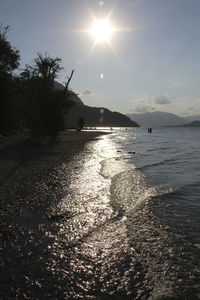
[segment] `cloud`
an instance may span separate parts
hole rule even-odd
[[[187,111],[195,111],[196,109],[197,108],[193,106],[189,106],[188,108],[187,106]]]
[[[155,108],[151,106],[147,105],[146,106],[144,105],[138,105],[134,107],[135,108],[131,110],[137,113],[143,113],[155,111]]]
[[[161,95],[163,94],[156,96],[154,99],[154,100],[156,104],[165,105],[170,103],[170,101],[167,95]]]
[[[195,115],[196,115],[200,114],[200,102],[195,102],[193,106],[188,106],[184,112],[181,114],[186,115],[190,114]]]
[[[80,93],[85,96],[94,96],[94,92],[92,90],[88,89],[85,90]]]
[[[172,103],[171,102],[168,96],[164,94],[159,94],[161,95],[154,96],[152,97],[148,95],[143,95],[145,96],[136,99],[132,99],[133,106],[131,110],[134,112],[139,113],[153,112],[154,111],[159,110],[159,106],[162,105],[166,105],[170,103]]]
[[[142,113],[151,112],[156,110],[154,106],[155,103],[154,102],[149,96],[144,95],[143,97],[137,98],[131,100],[132,106],[131,112],[136,113]]]

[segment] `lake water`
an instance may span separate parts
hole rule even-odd
[[[120,207],[126,219],[125,221],[128,239],[131,246],[138,253],[140,262],[145,271],[144,280],[151,288],[149,296],[156,298],[162,295],[174,297],[180,295],[180,299],[190,297],[195,300],[199,290],[200,226],[200,165],[199,150],[200,132],[199,128],[157,128],[150,134],[143,128],[115,131],[110,138],[112,146],[117,148],[117,158],[104,161],[102,174],[111,178],[111,196],[113,207]],[[114,176],[113,175],[119,168],[123,169]]]
[[[113,204],[122,207],[126,220],[127,235],[131,246],[139,252],[141,263],[146,270],[145,279],[153,288],[149,295],[156,298],[160,295],[175,297],[182,293],[181,299],[186,295],[192,299],[198,298],[200,281],[199,272],[200,244],[200,163],[199,150],[200,132],[199,128],[155,128],[151,134],[142,128],[121,130],[114,133],[110,138],[118,153],[117,163],[123,164],[124,170],[112,178],[111,189]],[[108,163],[107,167],[110,173],[111,168]]]

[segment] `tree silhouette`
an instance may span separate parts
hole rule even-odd
[[[61,70],[63,70],[63,68],[61,65],[62,59],[57,57],[54,59],[49,56],[46,53],[45,56],[43,56],[39,53],[38,52],[38,56],[35,60],[35,65],[36,63],[35,69],[38,74],[38,77],[40,77],[44,79],[48,79],[53,85],[53,83],[55,79],[58,75]]]
[[[62,60],[62,59],[57,57],[53,59],[46,52],[44,56],[38,52],[37,56],[34,61],[35,64],[33,66],[27,65],[26,66],[24,70],[21,74],[22,79],[43,79],[47,80],[53,85],[54,80],[57,78],[60,72],[64,68],[61,66]]]
[[[65,129],[65,115],[67,111],[72,105],[72,101],[69,100],[69,94],[68,87],[73,75],[73,70],[69,78],[64,91],[56,90],[54,88],[54,81],[56,77],[58,77],[59,73],[63,68],[61,65],[62,60],[57,57],[54,59],[45,54],[45,56],[39,54],[34,61],[36,65],[32,66],[26,66],[25,70],[21,73],[22,87],[22,93],[24,98],[23,103],[25,103],[24,110],[25,108],[25,114],[24,112],[26,126],[30,129],[32,135],[39,137],[51,136],[53,137],[57,135],[59,131]]]
[[[19,65],[20,56],[19,55],[19,51],[13,48],[10,43],[7,39],[7,34],[10,27],[4,27],[1,23],[0,28],[0,134],[7,134],[10,130],[12,126],[13,117],[10,109],[12,105],[11,104],[12,89],[14,85],[13,72]]]
[[[62,64],[62,59],[57,57],[53,58],[47,54],[43,55],[38,53],[33,65],[27,65],[21,74],[17,77],[13,75],[13,71],[19,66],[19,59],[20,61],[19,51],[13,48],[7,38],[9,27],[4,27],[0,24],[0,134],[9,134],[14,129],[25,127],[29,129],[32,136],[38,137],[53,136],[53,137],[57,135],[59,131],[65,129],[65,117],[69,109],[73,104],[73,102],[69,100],[71,94],[69,90],[69,84],[73,76],[74,70],[72,72],[66,83],[64,90],[56,90],[53,83],[63,69]]]
[[[19,51],[14,49],[11,45],[10,43],[7,39],[7,34],[9,30],[9,26],[3,27],[2,23],[0,26],[0,73],[2,73],[11,74],[19,65],[20,56],[19,55]]]

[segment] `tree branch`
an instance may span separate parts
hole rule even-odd
[[[74,71],[73,69],[70,76],[71,77],[69,77],[67,82],[65,86],[64,93],[66,93],[68,89],[69,84],[72,78]]]

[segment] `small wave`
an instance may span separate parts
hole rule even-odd
[[[101,175],[106,178],[112,178],[116,175],[127,170],[134,169],[135,167],[135,166],[128,164],[125,161],[120,159],[119,157],[114,157],[116,158],[111,158],[101,161],[101,166],[100,175]]]
[[[181,197],[185,193],[187,189],[198,187],[197,183],[180,188],[174,189],[170,189],[165,186],[157,187],[149,184],[144,175],[138,170],[130,170],[118,174],[112,178],[111,191],[111,204],[119,209],[120,205],[123,209],[123,213],[126,217],[125,221],[130,245],[133,247],[138,254],[138,259],[145,269],[145,279],[149,286],[153,287],[150,299],[161,299],[161,296],[168,298],[174,299],[180,295],[179,299],[186,299],[187,292],[191,290],[191,299],[195,299],[198,289],[195,285],[199,276],[197,266],[199,259],[199,250],[198,246],[200,243],[199,238],[199,215],[182,204]],[[192,258],[188,262],[188,257]]]
[[[167,190],[163,190],[161,194],[164,196],[170,196],[170,197],[174,196],[178,197],[177,196],[183,195],[187,192],[188,193],[190,193],[190,190],[194,190],[193,191],[196,189],[199,190],[200,188],[200,182],[195,182],[191,183],[183,184],[183,185],[176,188],[171,188]]]
[[[194,210],[198,210],[200,212],[199,210],[200,206],[200,183],[198,182],[194,182],[192,183],[184,184],[176,188],[171,188],[157,195],[160,197],[161,201],[164,199],[164,200],[168,199],[172,204],[174,202],[179,203],[186,208],[186,206],[190,209]]]
[[[149,186],[145,180],[145,176],[137,169],[130,169],[117,174],[112,178],[110,192],[111,190],[111,203],[114,208],[121,206],[123,206],[126,212],[126,213],[134,208],[135,206],[153,196],[157,195],[157,192],[154,186]]]
[[[167,151],[175,148],[173,147],[157,147],[155,148],[147,149],[147,152],[151,152],[156,151],[157,152],[161,150]]]
[[[177,159],[178,158],[171,158],[173,157],[169,158],[159,161],[149,164],[139,167],[138,168],[142,170],[146,169],[151,167],[158,166],[162,165],[166,163],[171,163],[175,162],[177,163],[175,164],[180,163],[182,162],[178,162]]]

